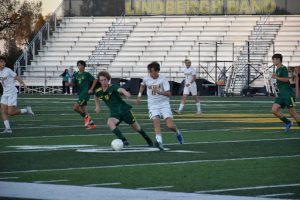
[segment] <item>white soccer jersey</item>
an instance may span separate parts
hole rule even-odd
[[[190,68],[185,68],[183,71],[183,72],[185,76],[185,84],[189,84],[193,79],[193,76],[196,75],[196,69],[192,67],[188,67]]]
[[[15,82],[16,73],[11,70],[10,68],[4,67],[3,70],[0,70],[0,80],[3,87],[3,96],[7,96],[9,95],[16,94],[18,91],[16,87]]]
[[[155,93],[153,90],[154,88],[158,88],[159,91],[170,91],[170,86],[168,81],[166,77],[159,75],[160,76],[156,79],[153,79],[149,74],[147,77],[143,78],[143,82],[141,84],[145,86],[147,88],[148,104],[148,108],[151,109],[149,108],[165,105],[169,105],[169,97]]]

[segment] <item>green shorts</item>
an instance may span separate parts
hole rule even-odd
[[[119,123],[116,125],[118,125],[123,121],[128,124],[130,125],[136,122],[136,120],[133,114],[129,109],[128,111],[121,113],[111,113],[111,117],[110,115],[111,118],[115,118],[119,120]]]
[[[79,95],[77,102],[80,106],[84,106],[87,105],[88,100],[89,102],[90,96],[91,95]]]
[[[295,97],[293,97],[289,96],[291,97],[287,97],[281,98],[283,97],[277,97],[276,96],[275,101],[274,103],[278,104],[282,107],[280,108],[294,108],[296,106],[295,101]]]

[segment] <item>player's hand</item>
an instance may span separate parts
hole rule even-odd
[[[141,100],[141,97],[137,97],[135,104],[140,104]]]
[[[188,87],[191,85],[189,84],[184,85],[187,87]]]
[[[276,74],[272,74],[272,79],[276,79],[277,77],[277,75]]]
[[[93,92],[93,90],[91,88],[89,91],[88,89],[88,94],[92,94]]]

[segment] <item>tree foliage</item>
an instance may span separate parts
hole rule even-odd
[[[21,51],[20,50],[27,44],[28,44],[35,34],[40,29],[44,22],[44,19],[41,13],[41,9],[42,3],[37,1],[37,3],[33,2],[23,1],[22,3],[18,0],[1,0],[0,7],[0,40],[5,40],[4,51],[9,60],[16,60]],[[12,64],[11,62],[6,64]]]

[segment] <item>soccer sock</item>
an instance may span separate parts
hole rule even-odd
[[[121,131],[117,128],[116,128],[113,130],[112,131],[117,137],[123,141],[127,141],[127,140],[123,135]]]
[[[160,143],[164,143],[162,141],[162,137],[160,133],[158,134],[156,134],[156,141]]]
[[[197,111],[200,112],[201,110],[200,102],[198,103],[196,103]]]
[[[184,104],[180,104],[179,109],[177,110],[182,111],[184,107]]]
[[[286,124],[290,123],[292,121],[288,120],[285,116],[279,119]]]
[[[295,123],[299,124],[298,125],[300,128],[300,121],[299,121]]]
[[[24,109],[20,109],[21,114],[28,113],[28,112],[27,108],[22,108]]]
[[[4,124],[6,129],[11,129],[10,126],[10,124],[8,120],[4,120]]]
[[[85,118],[86,116],[86,114],[84,113],[80,113],[81,116]]]
[[[148,137],[148,136],[144,130],[142,129],[139,131],[138,131],[144,138],[147,137]]]

